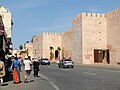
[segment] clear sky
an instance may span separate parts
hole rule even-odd
[[[101,13],[105,13],[120,7],[120,0],[0,0],[0,6],[4,6],[4,7],[12,12],[12,19],[14,23],[12,33],[13,48],[15,49],[15,48],[19,49],[19,45],[25,45],[23,44],[27,41],[31,41],[32,37],[43,32],[64,32],[70,29],[71,29],[72,25],[71,24],[71,19],[78,14],[82,12],[86,12]]]

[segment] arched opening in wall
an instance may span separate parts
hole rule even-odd
[[[58,59],[58,54],[59,54],[58,50],[55,50],[55,59]]]

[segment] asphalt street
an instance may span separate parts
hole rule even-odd
[[[120,90],[120,73],[119,68],[116,68],[114,65],[113,67],[109,66],[102,65],[96,66],[98,65],[90,66],[88,65],[84,66],[86,65],[78,66],[74,66],[76,67],[72,69],[70,68],[58,68],[57,65],[53,64],[53,65],[48,66],[42,65],[44,66],[40,66],[41,71],[40,72],[41,75],[45,78],[49,79],[49,81],[53,83],[57,88],[57,90]],[[118,67],[120,66],[116,66]]]
[[[3,83],[5,84],[4,86],[0,86],[0,90],[120,90],[120,66],[116,65],[96,65],[98,64],[90,65],[75,65],[75,67],[73,68],[58,68],[57,64],[52,64],[50,65],[40,65],[40,69],[39,73],[40,77],[33,77],[33,71],[31,74],[31,83],[24,83],[24,71],[21,72],[21,77],[22,83],[18,84],[13,84],[13,81]]]

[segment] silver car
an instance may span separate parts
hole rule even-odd
[[[65,59],[61,60],[58,64],[59,69],[60,68],[69,67],[74,68],[74,62],[70,59]]]

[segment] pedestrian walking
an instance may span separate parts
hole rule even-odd
[[[11,69],[12,61],[10,56],[9,59],[8,57],[6,64],[7,62],[7,66],[8,72],[12,72]]]
[[[32,64],[31,58],[31,56],[28,56],[28,60],[30,60]],[[32,65],[31,63],[30,69],[31,67],[31,71],[32,71]],[[30,72],[30,73],[31,73],[32,72]]]
[[[0,58],[0,83],[2,87],[3,83],[3,78],[5,75],[5,67],[4,63]]]
[[[6,76],[5,81],[12,81],[13,79],[13,71],[11,67],[12,63],[11,56],[9,56],[9,57],[6,61],[6,71],[5,69],[6,73],[5,78]]]
[[[24,64],[25,66],[25,81],[24,82],[26,83],[30,83],[30,76],[32,68],[31,69],[32,63],[28,58],[28,56],[25,56]]]
[[[23,59],[22,61],[21,57],[18,57],[18,61],[20,62],[20,68],[19,66],[20,70],[21,72],[22,70],[22,65]]]
[[[17,57],[12,56],[13,63],[12,61],[13,76],[14,84],[17,84],[21,82],[20,79],[20,67],[19,69],[20,65],[20,62],[19,62]]]
[[[37,58],[33,61],[33,63],[34,75],[33,73],[34,77],[40,77],[38,76],[39,66],[40,64]]]

